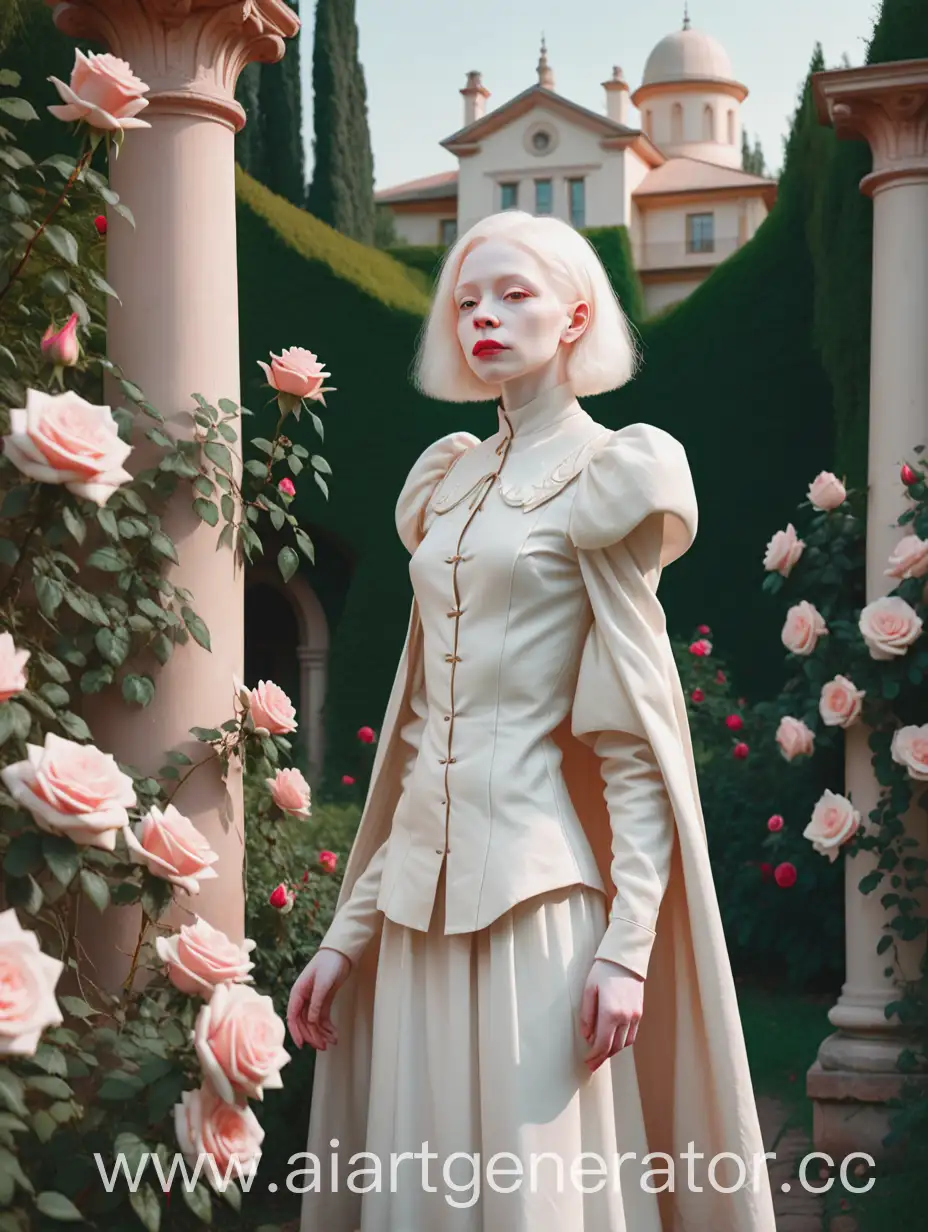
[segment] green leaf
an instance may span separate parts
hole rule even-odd
[[[134,1191],[129,1192],[129,1202],[141,1222],[148,1232],[159,1232],[161,1217],[161,1204],[151,1185],[146,1182]]]
[[[211,526],[217,526],[219,517],[219,511],[216,505],[210,500],[199,498],[193,501],[193,508],[200,518],[205,522]]]
[[[85,590],[72,588],[65,592],[65,601],[71,609],[92,623],[106,627],[109,623],[106,612],[98,598],[93,594]],[[101,549],[101,551],[111,551],[114,549]]]
[[[152,548],[157,552],[171,560],[175,563],[179,563],[176,549],[171,539],[162,531],[157,531],[152,534],[151,539]]]
[[[207,650],[211,650],[211,642],[208,628],[199,616],[190,608],[185,606],[180,610],[187,629],[196,642]]]
[[[67,995],[62,995],[58,997],[58,1001],[67,1014],[85,1020],[91,1017],[96,1011],[84,1000],[78,997]]]
[[[122,694],[127,702],[137,704],[143,707],[148,706],[154,697],[155,689],[154,682],[150,677],[136,674],[128,674],[122,680]]]
[[[267,472],[267,464],[256,459],[250,459],[243,464],[245,471],[259,478],[263,479]]]
[[[112,546],[104,546],[91,553],[86,562],[88,566],[107,572],[121,572],[130,562],[129,557],[122,550]]]
[[[117,541],[120,537],[119,523],[114,513],[107,508],[101,507],[96,511],[96,517],[99,524],[107,535]]]
[[[42,574],[35,578],[34,584],[39,606],[44,615],[50,619],[53,618],[64,597],[64,589],[58,581],[44,574]]]
[[[90,741],[92,737],[90,730],[83,718],[71,712],[64,712],[57,717],[61,726],[72,739],[82,742]]]
[[[9,1111],[19,1116],[26,1116],[28,1111],[24,1099],[24,1087],[22,1081],[8,1069],[0,1067],[0,1099]]]
[[[32,1058],[33,1062],[47,1073],[63,1077],[68,1076],[67,1061],[63,1052],[59,1049],[43,1041],[39,1045]]]
[[[47,701],[50,706],[58,708],[69,705],[70,700],[70,696],[67,690],[62,686],[53,682],[49,682],[42,685],[39,691],[39,695]]]
[[[45,862],[57,880],[64,886],[69,885],[80,868],[81,862],[80,851],[70,839],[62,835],[55,835],[44,833],[41,840]]]
[[[214,441],[204,443],[203,450],[207,457],[217,466],[228,474],[231,474],[233,469],[232,458],[228,447],[220,442]]]
[[[189,730],[199,742],[210,743],[222,739],[222,733],[219,729],[198,727],[189,728]]]
[[[318,471],[313,471],[313,477],[317,485],[323,493],[326,499],[328,499],[329,493],[327,484]]]
[[[324,429],[323,422],[317,414],[307,408],[307,410],[313,423],[315,430],[321,441],[324,440]]]
[[[251,443],[252,446],[269,455],[272,455],[274,451],[274,447],[270,441],[265,438],[252,438]]]
[[[239,404],[227,398],[220,398],[217,405],[220,410],[227,414],[232,415],[237,414],[239,410]]]
[[[70,674],[66,666],[49,654],[44,652],[39,652],[38,659],[45,673],[53,680],[62,684],[70,682]]]
[[[118,625],[114,628],[102,628],[97,630],[93,641],[100,653],[107,663],[115,667],[119,666],[126,660],[131,644],[131,636],[129,630],[123,625]]]
[[[38,114],[33,107],[26,99],[15,98],[0,98],[0,111],[5,113],[20,121],[30,121],[39,119]]]
[[[39,1109],[31,1115],[30,1120],[33,1131],[41,1143],[46,1143],[53,1137],[57,1130],[57,1124],[46,1109]]]
[[[82,544],[86,536],[86,524],[83,518],[70,506],[66,505],[62,510],[62,518],[67,529],[78,544]]]
[[[35,486],[31,484],[22,484],[11,488],[5,494],[0,511],[0,517],[12,519],[23,515],[28,509]]]
[[[44,234],[55,253],[74,266],[79,263],[79,249],[76,238],[63,226],[54,224],[46,227]]]
[[[118,302],[122,302],[118,294],[112,286],[100,275],[93,269],[87,271],[88,278],[94,287],[108,296],[115,298]]]
[[[0,1148],[0,1174],[5,1178],[9,1178],[23,1189],[30,1193],[34,1192],[32,1184],[22,1170],[19,1161],[13,1152],[4,1148]]]
[[[46,1191],[39,1194],[36,1199],[36,1207],[43,1214],[58,1221],[75,1222],[83,1221],[83,1217],[77,1207],[64,1195],[55,1191]]]
[[[0,68],[0,86],[8,87],[14,89],[18,88],[21,82],[21,77],[19,73],[14,70],[5,68]]]
[[[57,1099],[67,1099],[73,1097],[73,1092],[69,1084],[59,1077],[52,1075],[40,1075],[31,1077],[27,1081],[27,1087],[41,1092]]]
[[[223,517],[227,523],[233,522],[235,513],[235,505],[232,496],[228,494],[223,494],[221,498],[221,509]]]
[[[325,474],[332,474],[331,468],[328,462],[321,455],[315,454],[311,456],[311,464],[314,469]]]
[[[32,727],[32,717],[29,711],[20,703],[13,701],[0,704],[0,745],[4,744],[8,739],[14,736],[21,740],[27,739]]]
[[[3,863],[3,870],[8,877],[21,878],[39,872],[44,866],[45,861],[42,846],[42,837],[37,830],[26,830],[13,838],[7,850]]]
[[[96,1097],[101,1100],[117,1102],[135,1097],[143,1087],[142,1081],[135,1075],[131,1075],[123,1071],[107,1076],[101,1084],[96,1093]]]
[[[43,277],[41,285],[44,292],[50,296],[65,296],[70,290],[70,281],[66,272],[58,269],[53,269],[46,272]]]
[[[294,576],[299,566],[299,557],[296,551],[289,546],[285,546],[280,551],[277,558],[280,571],[284,581],[287,582]]]
[[[185,1185],[181,1185],[181,1192],[188,1207],[203,1223],[212,1224],[212,1205],[209,1192],[203,1183],[199,1182],[192,1189]]]
[[[108,883],[101,875],[94,871],[83,867],[80,871],[80,885],[85,895],[99,911],[103,911],[110,905],[110,893]]]
[[[14,566],[20,558],[20,551],[17,545],[11,541],[6,539],[0,539],[0,564],[8,566]]]
[[[215,485],[211,479],[204,475],[198,475],[193,484],[193,488],[206,498],[212,498],[215,489]]]

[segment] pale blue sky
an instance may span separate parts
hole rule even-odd
[[[361,60],[365,72],[377,188],[454,168],[457,161],[437,144],[463,124],[463,101],[459,93],[469,69],[479,70],[491,95],[486,105],[491,110],[535,82],[541,32],[545,34],[557,93],[594,110],[603,111],[604,95],[601,85],[618,63],[634,92],[651,48],[666,34],[682,26],[684,0],[408,0],[357,0]],[[781,168],[782,144],[816,40],[822,42],[827,67],[839,67],[844,52],[854,65],[862,63],[879,7],[879,0],[690,0],[691,26],[717,38],[729,52],[735,76],[750,90],[741,112],[753,145],[755,133],[761,139],[768,167]],[[307,153],[307,179],[311,173],[312,101],[311,66],[315,0],[301,0],[304,127]]]

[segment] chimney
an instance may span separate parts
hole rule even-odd
[[[629,88],[620,67],[614,66],[612,78],[602,84],[606,92],[606,114],[610,120],[623,125],[627,125],[629,116]]]
[[[485,101],[490,95],[490,91],[482,84],[481,73],[477,71],[470,71],[467,75],[466,85],[460,92],[464,98],[464,123],[465,127],[473,123],[485,114]]]

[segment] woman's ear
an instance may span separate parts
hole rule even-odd
[[[562,335],[562,341],[569,343],[576,341],[585,331],[589,324],[591,313],[589,304],[585,301],[580,301],[570,306],[570,318],[568,326]]]

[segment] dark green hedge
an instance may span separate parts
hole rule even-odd
[[[404,265],[425,274],[431,282],[437,278],[438,269],[446,251],[445,247],[441,245],[406,245],[398,244],[386,250],[391,256]]]

